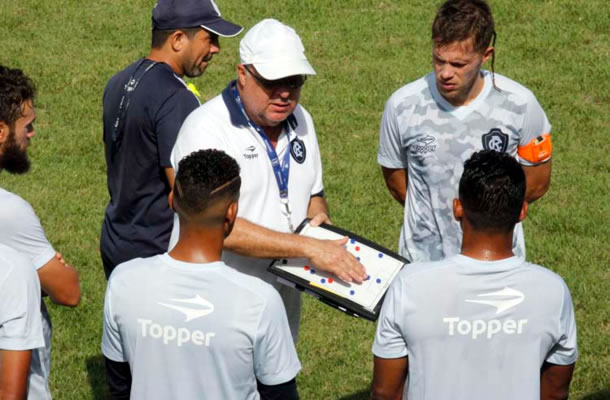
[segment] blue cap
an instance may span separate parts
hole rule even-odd
[[[213,0],[158,0],[152,12],[152,22],[153,30],[165,30],[187,28],[201,27],[220,36],[227,37],[237,36],[244,28],[221,18],[220,10]]]

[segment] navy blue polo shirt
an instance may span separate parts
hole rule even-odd
[[[106,272],[123,262],[138,257],[149,257],[166,251],[173,223],[173,213],[168,204],[169,185],[163,168],[171,167],[170,154],[183,121],[201,103],[186,86],[183,80],[165,63],[158,63],[143,74],[136,88],[131,95],[128,108],[123,117],[121,133],[113,142],[114,127],[125,92],[125,86],[138,68],[139,73],[153,62],[149,60],[139,60],[111,78],[106,87],[103,99],[103,117],[105,152],[107,167],[107,181],[110,199],[106,209],[102,228],[100,248]]]

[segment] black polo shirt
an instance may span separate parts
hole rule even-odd
[[[107,179],[110,201],[106,209],[102,230],[100,247],[106,273],[122,262],[138,257],[148,257],[166,251],[173,223],[173,213],[168,205],[169,185],[164,171],[164,167],[171,167],[170,155],[182,123],[191,112],[200,105],[199,100],[186,86],[183,80],[165,63],[157,63],[142,75],[137,86],[130,96],[125,96],[125,87],[138,68],[136,77],[153,63],[149,60],[139,60],[111,78],[106,87],[103,99],[103,117],[105,153],[107,166]],[[130,102],[123,117],[119,136],[114,129],[121,102]]]

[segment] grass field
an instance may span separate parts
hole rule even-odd
[[[105,281],[98,252],[100,225],[108,198],[101,135],[101,97],[108,77],[149,51],[150,12],[155,0],[106,0],[97,2],[76,0],[0,0],[0,64],[22,68],[39,85],[37,133],[30,151],[34,167],[25,177],[0,173],[0,186],[20,194],[35,207],[50,240],[80,272],[83,296],[80,306],[72,311],[50,305],[54,324],[52,389],[55,399],[105,399],[105,387],[100,346],[103,300]],[[579,331],[580,356],[572,386],[573,399],[610,399],[610,164],[608,140],[610,124],[610,4],[605,0],[537,0],[525,1],[491,0],[498,32],[496,70],[533,89],[553,125],[555,147],[551,191],[532,206],[525,228],[529,259],[553,269],[565,278],[573,294]],[[310,59],[318,73],[303,88],[302,102],[315,119],[324,163],[325,188],[335,223],[395,249],[403,211],[388,195],[376,162],[377,132],[384,103],[394,90],[431,70],[430,27],[438,2],[386,0],[248,0],[217,0],[225,17],[249,27],[264,17],[275,17],[294,27],[301,34]],[[302,399],[366,399],[371,376],[374,324],[347,317],[306,297],[298,352],[304,367],[298,379]],[[207,100],[218,93],[234,75],[239,39],[222,39],[222,51],[204,75],[194,81]]]

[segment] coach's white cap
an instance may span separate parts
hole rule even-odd
[[[294,29],[274,19],[264,19],[249,30],[240,42],[240,56],[242,64],[253,65],[262,77],[269,80],[275,80],[294,75],[315,75],[316,73],[304,54],[305,50],[300,38]]]

